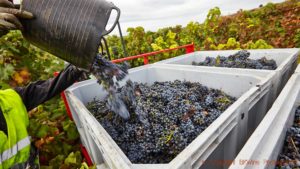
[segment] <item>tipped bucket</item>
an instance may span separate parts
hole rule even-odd
[[[31,20],[21,20],[24,27],[23,35],[30,43],[58,57],[79,67],[84,68],[89,70],[93,61],[93,60],[98,52],[102,37],[110,33],[115,27],[118,22],[120,15],[120,10],[113,4],[103,0],[27,0],[22,0],[22,6],[24,10],[32,12],[34,14],[35,18]],[[114,23],[110,29],[106,31],[106,26],[110,17],[112,10],[117,10],[117,15]]]

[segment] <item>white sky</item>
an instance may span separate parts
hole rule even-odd
[[[251,9],[259,7],[260,4],[266,4],[269,2],[277,3],[275,2],[282,2],[285,0],[109,0],[121,9],[121,16],[120,23],[121,21],[122,32],[125,33],[128,27],[134,27],[141,26],[148,30],[156,31],[157,29],[169,26],[181,25],[185,25],[191,21],[196,21],[201,22],[205,19],[209,9],[216,7],[216,6],[220,8],[223,15],[234,13],[240,9]]]
[[[210,8],[216,7],[216,6],[220,8],[223,15],[234,13],[240,9],[252,9],[257,7],[261,4],[265,4],[269,2],[282,2],[285,0],[107,0],[112,2],[121,9],[121,17],[120,21],[121,23],[122,31],[125,35],[128,27],[134,27],[141,26],[148,30],[156,31],[157,29],[169,26],[181,25],[185,25],[191,21],[203,22]],[[21,0],[14,0],[15,3],[19,3]]]

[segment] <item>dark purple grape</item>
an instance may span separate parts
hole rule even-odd
[[[108,93],[109,94],[108,101],[106,104],[107,108],[111,110],[119,115],[123,118],[125,119],[129,119],[129,113],[126,106],[122,99],[121,99],[119,94],[115,94],[119,86],[118,81],[120,81],[124,79],[128,73],[128,68],[129,68],[128,64],[118,65],[111,62],[103,58],[101,54],[97,54],[97,55],[91,68],[91,72],[97,79],[99,84],[101,84]]]
[[[260,59],[255,60],[251,59],[249,59],[250,54],[251,53],[245,50],[241,50],[234,54],[227,57],[222,56],[218,56],[217,58],[207,56],[203,62],[198,62],[200,63],[194,62],[192,62],[192,65],[203,66],[212,66],[221,67],[240,68],[259,69],[275,70],[277,68],[277,64],[276,63],[273,59],[271,60],[269,60],[264,57]]]
[[[95,117],[111,136],[114,140],[133,163],[168,163],[187,146],[216,119],[235,101],[235,98],[225,95],[222,91],[207,88],[199,83],[195,83],[177,80],[172,82],[156,82],[150,85],[139,83],[134,83],[130,81],[124,86],[118,89],[116,93],[126,106],[130,116],[129,120],[124,120],[111,109],[107,109],[105,105],[109,102],[108,98],[102,101],[94,100],[87,105],[88,108]]]
[[[300,166],[300,157],[299,153],[300,149],[300,125],[299,127],[300,119],[300,105],[296,110],[295,115],[294,122],[293,126],[288,129],[285,138],[284,145],[278,157],[278,163],[275,168],[277,169],[281,169],[286,168],[284,169],[292,168],[290,169],[299,168]]]

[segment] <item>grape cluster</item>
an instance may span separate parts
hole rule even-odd
[[[278,157],[278,162],[275,168],[278,169],[293,169],[300,168],[300,156],[299,152],[300,148],[300,106],[296,109],[294,122],[293,126],[288,129],[285,140],[284,145],[281,152]]]
[[[119,87],[118,81],[120,81],[124,79],[128,73],[129,64],[118,65],[111,62],[103,58],[101,54],[97,54],[96,58],[95,58],[91,68],[91,73],[97,78],[99,85],[100,83],[109,94],[108,103],[105,105],[125,119],[129,119],[129,113],[124,103],[117,93],[116,92]]]
[[[235,99],[219,90],[211,89],[198,83],[177,80],[172,82],[156,82],[150,85],[128,81],[126,85],[116,91],[124,102],[130,114],[130,118],[126,120],[122,118],[105,106],[108,101],[93,100],[92,102],[88,103],[87,107],[90,111],[133,163],[168,163],[186,147],[233,103]]]
[[[241,50],[234,54],[229,56],[230,57],[219,56],[215,58],[213,57],[206,57],[206,59],[202,62],[197,63],[195,62],[191,63],[194,65],[201,66],[212,66],[221,67],[240,68],[259,69],[275,70],[277,68],[277,64],[276,63],[273,59],[269,60],[264,57],[263,57],[260,59],[255,60],[251,59],[249,59],[250,54],[251,53],[245,50]]]

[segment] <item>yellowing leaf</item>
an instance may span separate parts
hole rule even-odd
[[[21,84],[25,81],[23,79],[17,71],[13,76],[13,80],[19,84]]]

